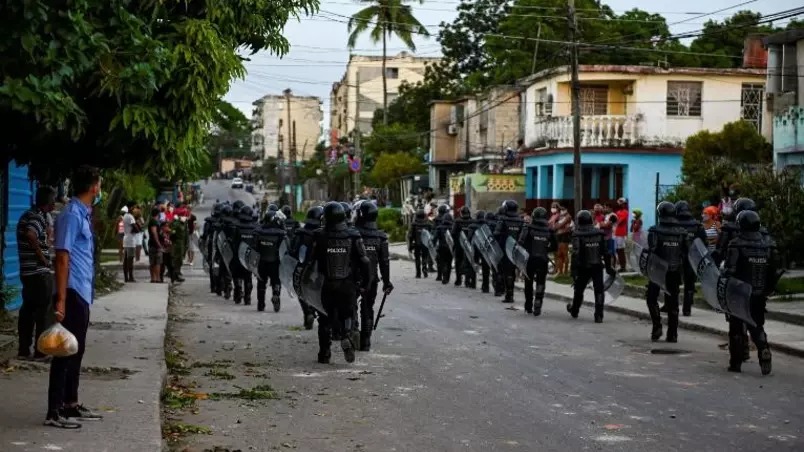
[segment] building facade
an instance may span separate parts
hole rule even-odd
[[[0,306],[0,309],[13,310],[19,309],[21,302],[20,264],[18,255],[16,229],[17,223],[22,214],[34,204],[35,185],[29,178],[27,166],[18,166],[12,161],[6,165],[0,168],[0,275],[2,275],[2,284],[11,288],[16,292],[16,296],[11,299],[5,300],[5,306]]]
[[[305,161],[313,156],[315,147],[321,139],[323,131],[322,126],[323,115],[321,98],[313,96],[296,96],[291,93],[289,97],[283,94],[264,96],[253,103],[254,107],[252,121],[253,127],[251,149],[253,153],[264,159],[272,157],[287,161],[291,158],[291,150],[295,145],[297,161]],[[290,118],[287,117],[290,110]]]
[[[765,69],[748,69],[662,68],[642,66],[582,65],[579,70],[583,190],[583,206],[588,209],[596,202],[614,203],[620,196],[628,199],[631,208],[641,208],[646,225],[653,225],[655,201],[661,198],[661,186],[677,184],[680,180],[683,145],[688,137],[702,130],[719,131],[726,123],[741,120],[752,122],[763,135],[770,138],[771,128],[763,113]],[[523,154],[528,206],[547,206],[557,200],[573,209],[573,128],[571,110],[570,72],[567,66],[544,70],[521,81],[527,87],[522,96],[525,138],[528,151]]]
[[[786,168],[804,170],[804,69],[804,28],[782,32],[768,37],[762,41],[768,50],[767,101],[767,114],[772,117],[773,131],[774,166],[780,171]]]
[[[375,111],[383,107],[382,56],[351,55],[345,73],[339,82],[334,83],[330,95],[330,136],[338,139],[348,136],[358,125],[361,133],[370,133],[372,121]],[[413,84],[423,80],[426,66],[438,62],[441,58],[417,57],[407,52],[402,52],[395,56],[390,56],[386,58],[387,101],[389,105],[398,95],[398,89],[402,82]]]

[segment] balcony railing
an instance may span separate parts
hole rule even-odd
[[[582,116],[581,121],[581,146],[587,147],[602,146],[623,146],[635,143],[638,139],[637,120],[635,116],[615,115],[599,115],[595,116]],[[543,122],[536,123],[536,140],[549,147],[573,147],[573,121],[571,116],[561,116],[559,117],[545,118]]]

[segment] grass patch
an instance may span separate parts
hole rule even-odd
[[[197,400],[207,398],[206,394],[194,392],[187,386],[183,385],[175,378],[163,388],[161,399],[164,408],[176,410],[183,410],[191,408],[195,406]]]
[[[622,276],[625,282],[630,285],[642,286],[646,286],[649,282],[647,278],[642,275],[628,275]]]
[[[209,427],[172,421],[169,421],[162,424],[162,438],[170,441],[177,441],[188,435],[195,434],[204,434],[208,435],[212,434],[212,430]]]
[[[224,359],[219,360],[215,360],[210,362],[205,362],[201,361],[193,363],[192,366],[194,368],[214,368],[223,369],[230,368],[233,363],[233,360]]]
[[[292,326],[289,326],[288,329],[290,331],[303,331],[306,329],[302,326],[296,325]]]
[[[229,399],[227,400],[237,399],[253,401],[258,400],[266,400],[279,399],[279,395],[277,393],[270,385],[265,384],[256,386],[250,389],[247,389],[235,386],[239,391],[235,392],[212,393],[209,397],[213,400],[218,400]]]
[[[782,278],[778,283],[775,291],[777,295],[788,295],[799,294],[804,293],[804,277],[793,277],[791,278]]]
[[[101,263],[110,263],[108,262],[122,263],[119,259],[118,255],[116,254],[112,254],[102,253],[99,259]]]
[[[571,276],[565,275],[557,275],[552,281],[559,284],[570,285],[573,283],[573,279]]]
[[[236,377],[230,373],[222,368],[217,367],[213,367],[207,371],[204,375],[219,380],[231,380]]]
[[[176,341],[171,339],[166,339],[165,356],[165,361],[167,369],[171,375],[189,375],[191,370],[187,367],[185,353],[179,347],[180,344]]]

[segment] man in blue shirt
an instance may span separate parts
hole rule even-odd
[[[78,402],[78,389],[82,358],[84,353],[91,305],[94,297],[94,236],[91,219],[92,207],[101,200],[101,179],[98,169],[82,165],[75,171],[71,180],[74,196],[56,220],[54,247],[56,251],[55,272],[55,319],[74,335],[78,342],[78,353],[67,357],[54,357],[51,363],[48,396],[48,410],[45,425],[70,429],[80,428],[81,424],[75,421],[85,421],[102,420],[101,416],[93,413]]]

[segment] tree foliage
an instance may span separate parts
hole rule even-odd
[[[378,157],[374,166],[370,173],[370,178],[374,182],[375,186],[386,187],[397,181],[402,177],[409,175],[422,173],[426,171],[426,167],[419,156],[414,153],[400,152],[388,152],[382,154]]]
[[[231,80],[245,75],[240,52],[268,51],[282,56],[290,49],[282,31],[287,19],[317,10],[318,0],[236,0],[221,2],[82,0],[55,4],[41,0],[21,2],[5,1],[0,21],[5,37],[0,43],[0,69],[5,76],[0,85],[0,119],[6,129],[2,155],[30,165],[34,175],[47,181],[68,173],[76,164],[87,163],[105,167],[126,167],[177,179],[198,172],[206,160],[204,146],[221,97],[228,91]]]

